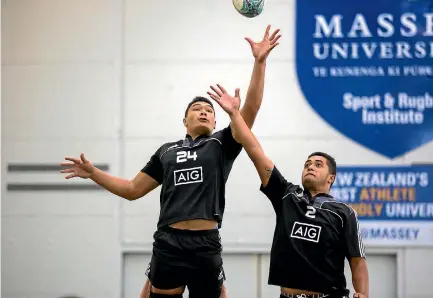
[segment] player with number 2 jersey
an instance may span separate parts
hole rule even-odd
[[[363,245],[356,213],[351,207],[334,199],[329,193],[336,176],[336,161],[329,155],[322,152],[317,152],[310,154],[304,164],[302,179],[303,188],[287,181],[273,163],[265,154],[259,143],[243,119],[238,109],[240,104],[239,89],[236,90],[234,98],[220,88],[219,92],[209,94],[230,116],[235,139],[243,145],[246,152],[254,164],[262,182],[260,189],[269,199],[272,204],[276,214],[276,223],[271,251],[268,283],[281,287],[280,297],[329,298],[337,298],[348,297],[344,272],[344,259],[348,259],[352,273],[354,287],[356,291],[354,297],[368,297],[368,274]]]

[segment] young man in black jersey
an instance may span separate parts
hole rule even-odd
[[[281,287],[281,297],[336,298],[348,297],[349,293],[346,287],[346,280],[344,274],[344,259],[348,259],[352,273],[352,281],[356,292],[353,297],[368,298],[369,286],[368,273],[362,241],[356,212],[349,206],[334,199],[328,192],[336,177],[336,164],[334,159],[326,153],[318,152],[312,153],[305,162],[302,174],[302,182],[304,189],[285,180],[271,160],[266,156],[257,140],[245,122],[238,110],[240,102],[239,89],[236,89],[234,98],[230,95],[221,86],[208,93],[230,116],[234,137],[242,145],[254,164],[262,182],[260,189],[271,201],[277,217],[272,246],[268,283]]]
[[[81,154],[80,158],[66,157],[70,162],[62,163],[62,166],[71,166],[61,173],[72,173],[65,178],[81,177],[89,178],[109,191],[128,200],[134,200],[140,198],[161,185],[160,203],[161,209],[154,240],[152,259],[147,273],[151,283],[147,282],[144,289],[150,288],[150,298],[176,298],[181,297],[187,285],[191,298],[219,298],[225,278],[221,254],[222,250],[219,233],[225,208],[225,186],[234,161],[242,150],[242,146],[233,137],[231,125],[214,133],[215,125],[215,112],[211,101],[203,97],[195,97],[185,110],[184,123],[187,133],[184,139],[164,144],[158,148],[147,164],[132,181],[112,176],[96,168]],[[255,63],[245,104],[242,108],[241,112],[247,124],[251,128],[261,105],[263,95],[266,58],[273,48],[277,46],[280,36],[277,29],[270,36],[268,25],[263,40],[257,43],[248,38],[255,59]],[[143,289],[142,295],[146,294]]]

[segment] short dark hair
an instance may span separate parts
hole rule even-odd
[[[211,106],[215,114],[215,110],[213,105],[211,101],[208,99],[204,97],[198,96],[196,96],[188,105],[185,111],[185,117],[186,117],[190,108],[194,103],[199,102],[205,102],[209,104]]]
[[[320,156],[326,158],[328,167],[331,174],[336,175],[337,171],[337,167],[336,162],[334,158],[328,154],[323,152],[315,152],[311,154],[307,157],[309,158],[313,156]]]

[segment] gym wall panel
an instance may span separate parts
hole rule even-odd
[[[433,254],[433,250],[430,248],[413,248],[405,251],[404,259],[406,260],[404,267],[403,278],[405,285],[405,291],[406,297],[417,298],[427,298],[431,297],[431,290],[430,292],[432,282]]]
[[[2,68],[3,80],[3,91],[2,122],[4,123],[3,136],[9,139],[38,138],[104,138],[116,139],[119,123],[118,106],[119,108],[117,76],[112,65],[45,65],[23,65],[7,66]]]
[[[124,278],[122,293],[123,298],[137,298],[144,284],[145,278],[146,280],[145,272],[151,259],[151,254],[123,254],[123,263],[122,274]]]
[[[44,63],[74,63],[88,61],[92,61],[92,64],[111,63],[116,54],[115,47],[113,47],[113,31],[117,30],[118,23],[113,22],[118,14],[119,0],[79,0],[69,1],[47,0],[2,0],[2,64],[37,65]]]
[[[228,297],[257,297],[257,285],[260,281],[257,272],[258,264],[256,255],[250,254],[224,254],[223,257],[225,274],[227,279],[225,283],[227,288],[227,293]]]
[[[60,185],[78,187],[84,185],[93,186],[94,184],[91,180],[75,179],[65,180],[65,176],[70,174],[60,174],[60,163],[64,161],[64,156],[71,156],[78,157],[81,152],[85,153],[87,158],[97,165],[107,166],[109,174],[117,173],[119,168],[117,159],[118,149],[118,141],[71,141],[51,139],[47,140],[9,141],[4,143],[2,150],[2,161],[3,165],[2,172],[3,179],[2,198],[2,215],[33,216],[53,215],[76,216],[113,216],[121,198],[103,190],[90,191],[79,189],[71,189],[53,191],[53,188]],[[46,191],[23,191],[22,188],[27,187],[46,187]],[[8,191],[9,187],[16,191]]]
[[[61,0],[4,0],[2,4],[2,172],[2,296],[17,298],[59,297],[69,294],[84,297],[119,297],[120,287],[120,246],[118,226],[118,212],[119,198],[106,192],[78,189],[81,183],[89,185],[92,181],[76,179],[66,181],[58,168],[65,155],[78,156],[83,151],[92,163],[108,166],[110,174],[118,175],[121,170],[119,144],[121,88],[120,61],[122,0]],[[41,170],[8,171],[8,165],[23,165],[28,169],[37,168]],[[22,183],[40,189],[22,191]],[[9,191],[11,184],[15,185],[15,191]]]
[[[2,274],[2,296],[21,295],[25,297],[33,297],[44,294],[48,297],[59,297],[68,293],[80,294],[84,297],[116,297],[117,277],[110,268],[117,268],[119,260],[116,256],[116,247],[111,244],[116,242],[115,222],[111,216],[74,216],[52,214],[50,215],[2,216],[2,268],[6,274]]]
[[[135,247],[147,252],[152,250],[153,235],[156,230],[156,224],[158,220],[159,212],[155,212],[155,214],[148,214],[144,215],[140,214],[132,214],[124,217],[121,224],[122,230],[122,244],[127,248],[131,247]]]
[[[181,7],[177,1],[156,1],[152,2],[135,0],[126,0],[125,29],[126,60],[128,64],[149,61],[153,63],[169,63],[181,60],[186,61],[208,60],[206,62],[221,62],[235,60],[250,60],[250,55],[249,45],[243,38],[248,36],[256,40],[262,39],[266,25],[271,24],[273,28],[280,28],[286,41],[280,45],[281,49],[273,54],[271,59],[293,59],[294,53],[293,43],[287,41],[294,39],[293,18],[293,11],[292,3],[280,1],[268,1],[266,8],[260,18],[252,19],[246,19],[240,16],[233,7],[231,1],[203,1],[187,0],[182,2]]]

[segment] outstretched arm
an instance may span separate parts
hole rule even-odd
[[[242,144],[250,159],[252,160],[259,175],[263,186],[266,186],[272,173],[274,166],[273,162],[266,156],[260,144],[255,136],[247,125],[240,112],[236,111],[230,115],[233,127],[236,132],[237,141]]]
[[[70,174],[64,178],[69,179],[76,177],[93,180],[97,184],[114,194],[128,200],[135,200],[140,198],[159,186],[160,183],[146,173],[139,172],[134,179],[130,180],[114,176],[97,168],[85,157],[84,153],[81,153],[80,158],[70,157],[65,157],[65,159],[69,161],[61,163],[61,166],[69,168],[61,170],[61,173],[66,173]]]
[[[270,35],[271,26],[268,24],[263,39],[259,42],[254,42],[251,38],[247,37],[245,38],[250,45],[253,55],[255,59],[251,78],[244,105],[240,110],[241,115],[249,128],[252,128],[262,102],[263,96],[266,65],[266,60],[270,52],[279,44],[278,40],[282,36],[278,34],[280,30],[276,30]]]
[[[274,166],[273,162],[266,156],[260,144],[244,120],[239,110],[240,100],[239,93],[239,89],[236,88],[235,97],[230,96],[222,86],[218,85],[220,95],[208,92],[211,98],[215,100],[229,115],[231,119],[231,125],[237,142],[241,143],[250,158],[254,164],[259,175],[263,186],[266,186],[272,173]]]

